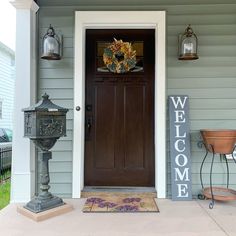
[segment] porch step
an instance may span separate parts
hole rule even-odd
[[[151,187],[98,187],[100,186],[93,187],[89,186],[91,187],[84,187],[84,188],[81,193],[81,198],[94,197],[92,196],[101,197],[110,197],[114,196],[119,197],[137,197],[148,198],[148,197],[152,198],[156,198],[157,196],[157,194],[155,188]]]

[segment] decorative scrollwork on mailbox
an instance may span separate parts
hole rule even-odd
[[[50,119],[45,118],[47,119],[44,119],[40,120],[39,130],[39,134],[42,136],[46,136],[57,135],[62,136],[63,134],[63,127],[65,126],[65,122],[64,122],[61,120],[56,120],[52,118]]]

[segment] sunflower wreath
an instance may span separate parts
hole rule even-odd
[[[127,42],[123,42],[122,40],[116,40],[114,37],[114,42],[104,49],[103,57],[103,61],[109,71],[120,74],[123,73],[129,72],[131,69],[135,67],[136,63],[136,51],[132,49],[131,43]]]

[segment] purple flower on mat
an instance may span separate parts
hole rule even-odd
[[[126,198],[122,200],[124,201],[122,202],[126,203],[139,202],[141,201],[141,198]]]
[[[112,208],[116,206],[117,206],[117,204],[110,202],[102,202],[100,203],[99,203],[98,207],[102,208],[109,207],[107,208]]]
[[[86,203],[92,203],[96,204],[97,203],[98,204],[104,201],[106,201],[100,198],[88,198],[86,201]]]
[[[138,206],[122,205],[124,206],[120,206],[115,209],[122,212],[126,212],[131,211],[131,212],[138,211]]]

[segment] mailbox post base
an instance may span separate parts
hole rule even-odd
[[[49,184],[50,181],[48,163],[51,158],[52,158],[52,154],[51,152],[46,150],[42,150],[39,155],[39,162],[40,182],[40,189],[41,191],[39,195],[34,197],[31,201],[27,203],[24,207],[32,212],[37,213],[41,212],[60,206],[64,205],[64,203],[62,199],[58,197],[53,195],[48,191],[50,187]],[[51,139],[48,140],[44,139],[45,143],[52,143]],[[55,143],[55,141],[52,142]]]
[[[41,199],[40,197],[36,197],[26,204],[24,207],[25,208],[30,211],[36,213],[42,212],[53,208],[61,206],[65,204],[61,198],[52,195],[51,198],[47,199]]]

